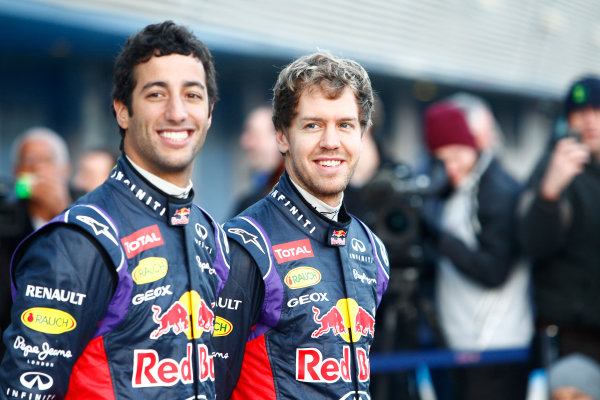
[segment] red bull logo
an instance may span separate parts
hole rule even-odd
[[[159,305],[152,305],[153,316],[153,320],[158,326],[150,335],[150,339],[156,339],[170,332],[176,335],[181,333],[185,333],[189,340],[199,338],[203,332],[208,332],[212,334],[214,327],[214,320],[215,316],[212,310],[196,291],[191,291],[183,294],[180,299],[171,305],[164,313]]]
[[[335,335],[345,334],[349,331],[345,325],[343,316],[339,309],[335,306],[333,307],[321,317],[319,317],[320,312],[319,309],[313,306],[312,309],[314,313],[314,321],[321,326],[311,334],[311,337],[316,338],[321,336],[331,331]]]
[[[347,231],[343,230],[335,230],[331,233],[330,238],[330,244],[333,246],[344,246],[346,242]]]
[[[339,238],[346,237],[346,231],[342,230],[335,230],[331,235]]]
[[[296,349],[296,380],[307,382],[334,383],[341,379],[346,382],[351,382],[351,363],[350,350],[349,346],[343,346],[341,359],[331,358],[324,358],[320,350],[315,348],[302,348]],[[356,357],[358,376],[359,381],[364,382],[368,381],[370,376],[370,366],[368,356],[368,352],[363,348],[358,347],[356,350]]]
[[[316,338],[328,333],[340,336],[347,342],[356,342],[363,336],[369,335],[373,338],[375,329],[375,319],[370,313],[363,308],[353,299],[340,299],[329,311],[322,313],[318,308],[313,306],[312,309],[314,314],[313,319],[318,326],[318,328],[312,332],[311,337]],[[375,314],[373,309],[373,315]]]
[[[179,361],[169,358],[160,359],[156,351],[151,349],[138,349],[134,350],[132,385],[134,387],[149,387],[172,386],[180,382],[184,384],[192,384],[194,381],[195,368],[192,361],[192,345],[190,342],[187,346],[186,356]],[[213,358],[205,344],[198,344],[198,361],[197,374],[199,380],[203,382],[207,380],[214,381],[215,375]]]
[[[191,211],[191,208],[187,207],[183,207],[181,208],[176,210],[171,218],[171,225],[183,225],[188,223],[189,221],[189,215]]]

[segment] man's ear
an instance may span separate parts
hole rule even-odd
[[[277,130],[276,133],[276,139],[278,148],[280,153],[283,155],[287,154],[289,150],[289,144],[287,135],[281,130]]]
[[[214,106],[214,103],[212,103],[211,105],[210,103],[209,110],[208,118],[207,122],[208,122],[207,126],[207,130],[209,129],[212,123],[212,118]]]
[[[124,130],[128,129],[129,120],[130,114],[129,116],[129,111],[126,105],[120,101],[114,99],[113,104],[113,108],[114,108],[118,125]]]

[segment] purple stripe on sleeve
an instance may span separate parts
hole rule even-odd
[[[260,336],[277,325],[280,319],[281,315],[284,296],[284,291],[283,284],[280,277],[277,272],[273,259],[272,246],[267,233],[259,223],[251,218],[247,217],[241,217],[244,219],[258,230],[267,246],[268,255],[270,263],[268,272],[263,277],[265,288],[265,293],[262,311],[259,321],[249,336],[248,341]]]
[[[201,210],[205,216],[207,216],[213,225],[215,233],[215,243],[217,247],[217,254],[213,264],[219,278],[219,282],[216,295],[218,296],[225,284],[228,278],[230,270],[230,266],[226,256],[229,252],[229,248],[227,242],[227,238],[217,222],[212,217],[212,216],[199,206],[194,204],[197,208]]]

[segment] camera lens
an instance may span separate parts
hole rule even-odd
[[[409,220],[406,214],[403,210],[394,210],[387,216],[385,221],[386,227],[391,233],[396,234],[403,233],[408,229],[409,225]]]

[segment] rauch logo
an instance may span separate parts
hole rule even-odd
[[[316,269],[312,267],[306,266],[295,268],[288,272],[284,278],[285,284],[291,289],[295,289],[302,288],[310,286],[317,284],[321,280],[321,276],[320,272]]]

